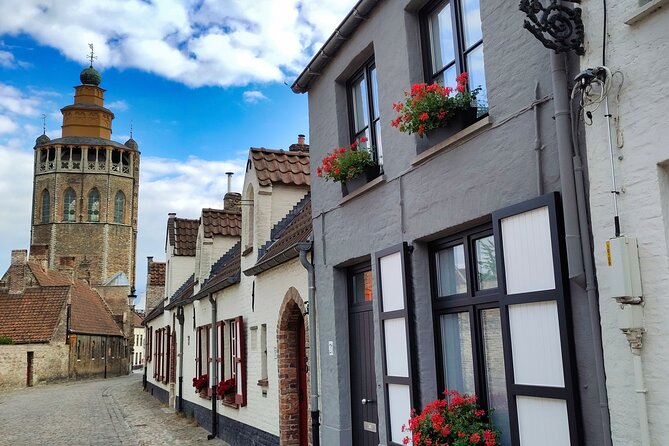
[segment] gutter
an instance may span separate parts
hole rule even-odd
[[[291,88],[294,93],[304,93],[308,91],[313,80],[319,76],[339,49],[350,37],[376,6],[379,0],[360,0],[356,4],[331,35],[324,44],[319,51],[311,60],[306,67],[293,83]]]
[[[266,260],[265,260],[242,272],[247,276],[253,276],[271,269],[297,257],[298,257],[299,245],[301,243],[294,244],[277,254]]]
[[[309,334],[309,360],[310,398],[309,405],[311,409],[312,431],[312,446],[320,446],[319,425],[319,415],[318,375],[317,358],[318,360],[316,326],[316,317],[315,280],[315,273],[313,264],[307,258],[307,252],[312,252],[313,242],[311,241],[297,243],[296,248],[299,252],[300,262],[307,271],[308,275],[308,312]]]
[[[183,349],[184,327],[184,309],[182,305],[177,308],[177,312],[176,316],[180,326],[179,349],[178,355],[179,357],[179,367],[178,388],[177,411],[183,413]]]

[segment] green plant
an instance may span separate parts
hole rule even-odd
[[[6,336],[0,336],[0,345],[10,345],[14,344],[14,342],[10,337]]]
[[[371,148],[364,148],[359,145],[368,141],[364,136],[359,139],[355,141],[347,148],[341,147],[335,149],[328,153],[317,168],[317,175],[331,181],[338,182],[344,182],[364,173],[369,168],[375,164],[371,153]]]
[[[404,92],[405,98],[404,102],[393,103],[393,107],[398,114],[391,122],[392,126],[398,128],[401,132],[416,133],[421,137],[428,131],[445,126],[454,116],[457,111],[469,108],[482,88],[480,86],[470,92],[467,88],[468,73],[464,72],[456,77],[457,84],[455,88],[440,85],[436,83],[429,85],[425,83],[414,84],[409,92]]]
[[[416,446],[435,446],[439,445],[460,446],[497,446],[500,433],[491,424],[485,421],[485,411],[478,408],[476,404],[476,396],[462,395],[455,391],[445,391],[444,393],[447,399],[439,399],[427,404],[420,414],[413,413],[407,425],[402,427],[403,431],[407,431],[411,434],[403,439],[404,444],[412,444]]]

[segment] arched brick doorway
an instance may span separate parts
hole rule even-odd
[[[308,342],[308,331],[305,305],[300,295],[295,288],[291,287],[287,292],[280,309],[277,330],[278,365],[279,383],[279,413],[280,445],[285,446],[305,446],[310,444],[310,429],[308,419],[308,398],[309,394],[307,374]]]

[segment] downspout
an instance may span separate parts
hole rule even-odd
[[[590,257],[591,245],[585,198],[585,192],[580,159],[575,153],[572,139],[573,135],[571,117],[570,95],[567,82],[566,61],[564,55],[551,51],[550,56],[553,90],[559,166],[567,250],[569,278],[575,280],[581,287],[585,287],[589,305],[591,329],[593,339],[602,432],[605,446],[612,445],[609,424],[610,420],[605,382],[604,367],[600,356],[603,351],[598,316],[598,304],[594,278],[594,268]],[[575,163],[579,167],[575,176]],[[578,177],[578,189],[576,186]]]
[[[312,251],[313,241],[297,243],[297,247],[299,254],[300,262],[307,271],[308,275],[308,312],[309,334],[309,357],[310,366],[309,370],[310,388],[310,401],[312,428],[312,446],[319,446],[320,442],[319,429],[319,419],[320,415],[318,407],[319,402],[318,389],[317,345],[316,326],[316,318],[315,277],[314,266],[307,258],[307,252]]]
[[[212,293],[209,293],[208,297],[211,307],[211,313],[212,319],[211,324],[212,328],[211,331],[212,339],[211,346],[212,350],[211,355],[211,369],[210,373],[211,395],[212,428],[211,433],[206,437],[209,441],[217,436],[218,423],[217,422],[217,400],[216,396],[217,378],[217,350],[218,352],[216,327],[217,319],[217,310],[216,299]]]
[[[182,305],[177,308],[177,314],[176,316],[180,326],[179,349],[178,355],[179,359],[179,367],[178,388],[177,411],[183,413],[183,396],[182,398],[183,390],[183,352],[184,316],[184,309]]]

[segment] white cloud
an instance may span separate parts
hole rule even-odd
[[[0,2],[0,34],[28,34],[40,43],[57,49],[70,59],[83,62],[88,42],[94,43],[98,58],[96,64],[101,67],[136,68],[195,87],[204,85],[241,86],[251,83],[283,81],[296,75],[351,8],[355,0],[333,2],[325,0],[259,0],[252,2],[245,0],[166,0],[151,2],[140,0],[127,0],[123,2],[103,2],[96,0],[74,0],[67,2],[36,0],[23,0],[19,2]],[[0,53],[0,63],[12,63],[14,56],[6,51]]]
[[[127,103],[123,100],[119,100],[115,101],[112,101],[105,104],[105,107],[115,112],[124,111],[128,110],[129,107]]]
[[[0,115],[0,134],[4,134],[11,133],[17,130],[19,126],[18,125],[18,124],[8,117],[3,115]]]
[[[244,91],[243,94],[243,98],[244,102],[251,104],[253,104],[257,103],[262,100],[267,100],[268,98],[260,91],[254,90],[250,90],[248,91]]]

